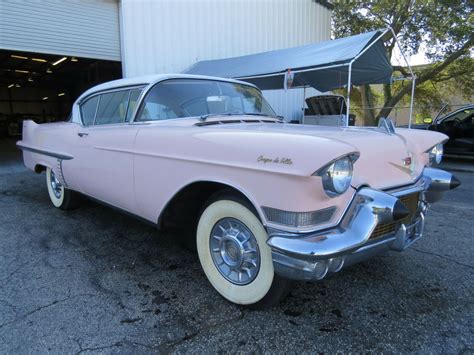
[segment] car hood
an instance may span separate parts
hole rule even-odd
[[[447,137],[442,134],[419,130],[397,129],[395,134],[389,134],[382,130],[374,127],[336,127],[286,124],[280,123],[229,123],[200,127],[202,131],[198,135],[200,139],[231,145],[241,153],[261,165],[265,165],[265,170],[272,169],[278,172],[309,176],[332,160],[349,153],[359,152],[360,156],[354,165],[353,187],[359,187],[365,185],[383,189],[410,184],[417,180],[428,162],[427,150]]]

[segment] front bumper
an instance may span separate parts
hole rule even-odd
[[[417,240],[422,237],[425,223],[425,216],[430,204],[439,200],[444,192],[458,186],[460,182],[453,175],[440,169],[426,168],[421,178],[413,185],[398,189],[387,191],[374,190],[366,187],[359,190],[338,226],[318,232],[306,234],[295,234],[269,229],[269,238],[267,242],[271,248],[275,272],[286,278],[298,280],[318,280],[324,278],[328,273],[337,272],[344,267],[367,259],[388,250],[403,251]],[[406,209],[410,214],[399,214],[402,201],[411,201],[411,205]]]

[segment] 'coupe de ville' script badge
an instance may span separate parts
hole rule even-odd
[[[262,155],[261,155],[257,158],[257,162],[260,162],[265,164],[269,163],[278,164],[292,165],[293,164],[292,159],[284,157],[280,158],[279,157],[273,158],[269,158]]]

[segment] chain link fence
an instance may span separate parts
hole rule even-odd
[[[444,108],[444,105],[435,105],[429,106],[413,105],[413,115],[412,124],[419,124],[428,123],[429,119],[434,119],[440,110]],[[410,105],[405,106],[397,106],[391,107],[392,110],[388,116],[395,122],[396,126],[403,126],[409,124]],[[376,116],[383,106],[371,107],[365,109],[358,107],[350,111],[356,114],[356,125],[364,125],[364,118],[366,115],[365,111],[370,111],[367,114],[373,114]],[[443,115],[469,104],[470,103],[464,103],[462,104],[449,104],[443,111],[442,115]]]

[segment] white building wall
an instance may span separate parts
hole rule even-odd
[[[124,0],[120,1],[120,11],[123,72],[125,77],[129,77],[157,73],[179,73],[199,60],[217,59],[291,47],[322,41],[330,38],[330,10],[312,0]],[[283,115],[288,119],[300,118],[303,99],[302,90],[289,90],[285,92],[277,91],[264,92],[267,98],[278,113]]]

